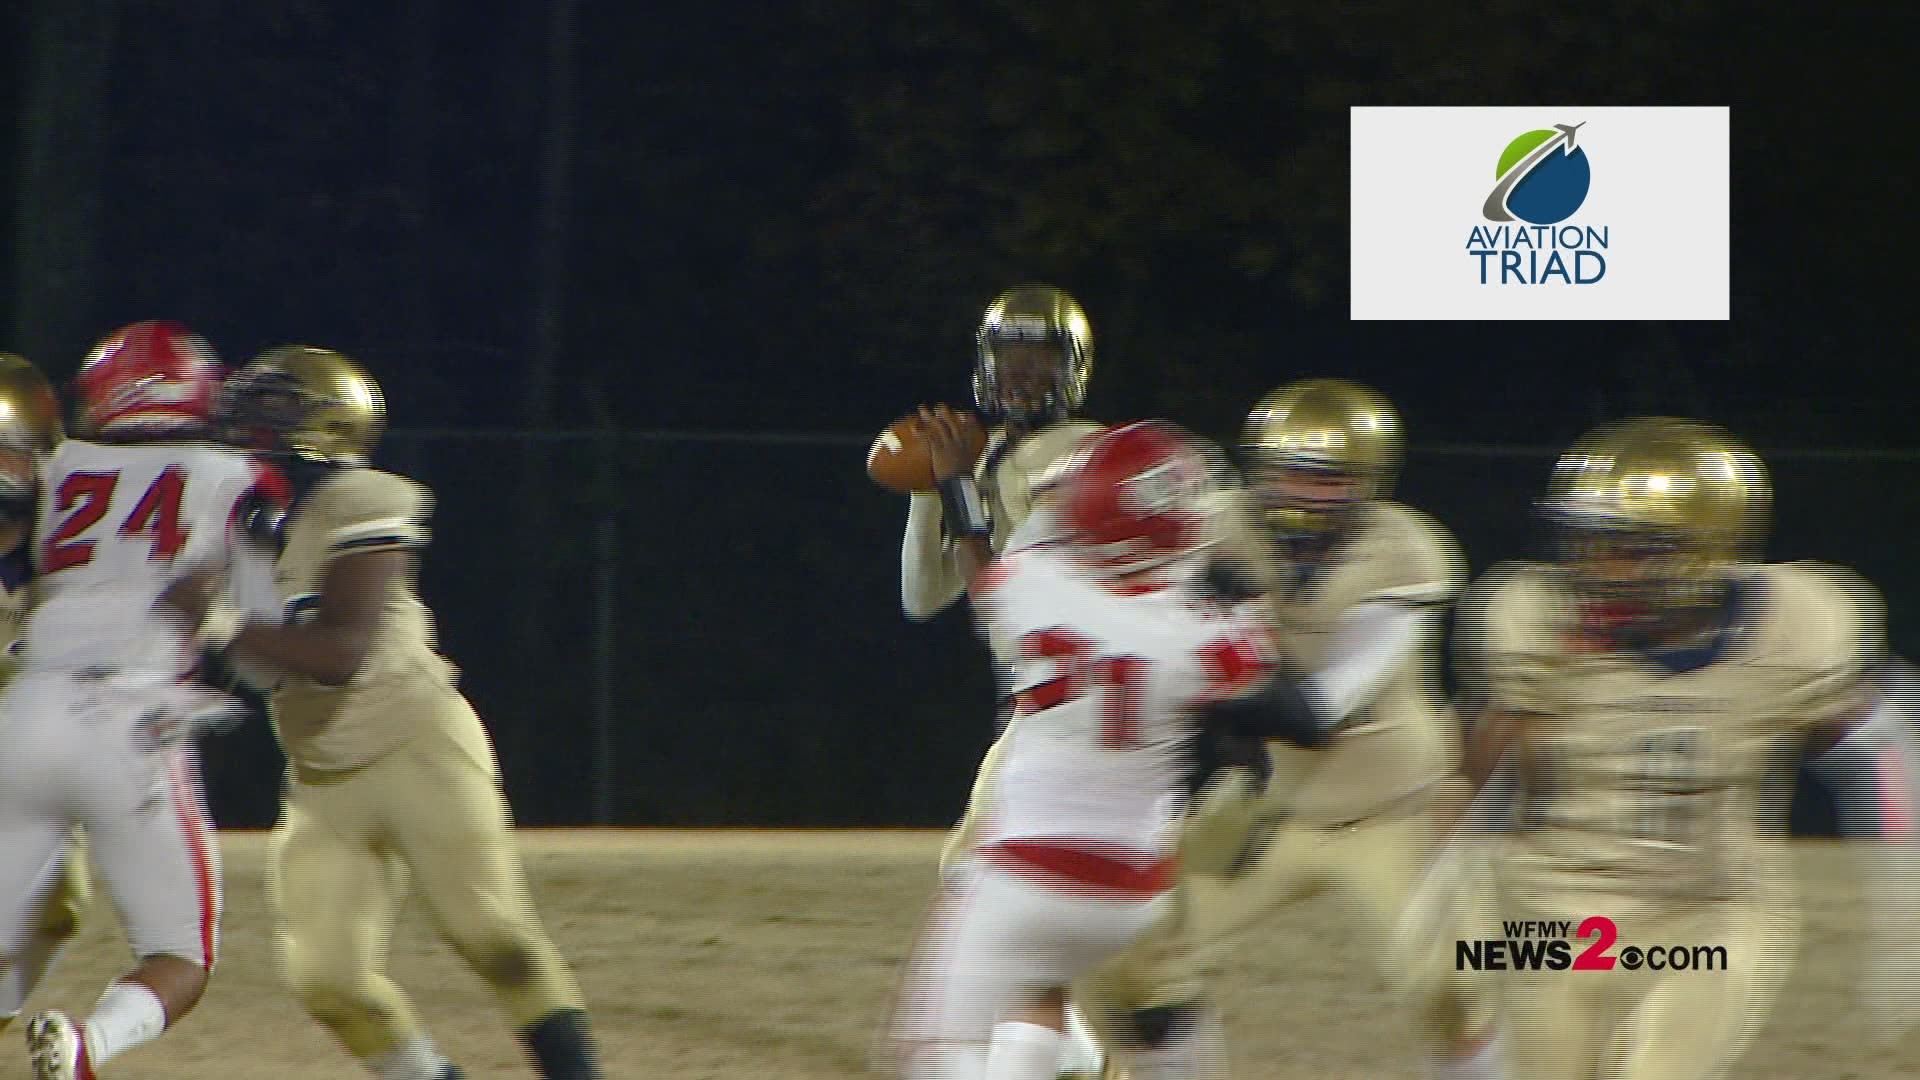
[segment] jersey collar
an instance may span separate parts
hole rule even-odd
[[[1762,599],[1760,583],[1754,578],[1734,578],[1729,581],[1715,618],[1715,625],[1707,640],[1696,645],[1672,649],[1638,648],[1634,650],[1666,674],[1685,674],[1705,668],[1722,659],[1743,639],[1752,615]]]

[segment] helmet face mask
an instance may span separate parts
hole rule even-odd
[[[1567,523],[1556,530],[1556,556],[1568,576],[1584,625],[1613,637],[1649,631],[1677,613],[1708,603],[1716,588],[1700,549],[1682,536],[1661,530],[1614,526],[1596,526]]]
[[[1390,403],[1373,390],[1345,380],[1315,379],[1292,383],[1268,395],[1248,416],[1241,445],[1267,524],[1284,539],[1308,541],[1332,539],[1348,528],[1364,502],[1388,496],[1403,454],[1400,422]]]
[[[261,355],[227,381],[222,393],[221,416],[234,440],[264,450],[293,453],[317,460],[356,464],[365,463],[384,428],[385,403],[378,385],[357,363],[334,351],[305,347],[282,347]]]
[[[281,370],[250,365],[230,378],[223,390],[221,420],[232,430],[235,441],[261,451],[276,452],[291,450],[290,435],[302,427],[320,403],[294,376]]]
[[[973,389],[976,407],[991,420],[1030,430],[1067,417],[1082,407],[1092,362],[1092,335],[1084,313],[1074,298],[1053,286],[1021,286],[1001,294],[989,306],[976,333],[976,360]]]
[[[1330,535],[1341,530],[1366,496],[1365,478],[1343,468],[1292,460],[1280,455],[1255,455],[1251,464],[1250,479],[1264,517],[1281,536],[1294,537]]]

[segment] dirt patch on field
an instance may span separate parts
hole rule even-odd
[[[658,1080],[710,1077],[842,1078],[863,1073],[914,927],[932,893],[938,835],[922,832],[618,831],[522,833],[522,843],[547,924],[586,986],[613,1077]],[[1372,947],[1344,917],[1338,897],[1322,896],[1281,913],[1241,955],[1224,988],[1237,1076],[1258,1080],[1414,1080],[1422,1075],[1415,1042],[1377,977]],[[296,1080],[365,1075],[278,989],[260,883],[264,843],[259,833],[226,836],[227,906],[222,966],[200,1011],[158,1043],[116,1061],[109,1075],[174,1080],[212,1076]],[[1889,1047],[1872,1042],[1852,992],[1864,937],[1848,849],[1817,843],[1801,850],[1805,923],[1799,967],[1758,1046],[1737,1074],[1755,1080],[1871,1080],[1920,1074],[1920,1037]],[[393,974],[416,998],[436,1037],[474,1080],[531,1075],[484,988],[435,939],[416,902],[409,909],[394,946]],[[126,958],[112,915],[101,910],[35,1002],[83,1010]],[[0,1076],[26,1075],[22,1043],[10,1031]]]

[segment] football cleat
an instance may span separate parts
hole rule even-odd
[[[26,1033],[30,1063],[34,1080],[96,1080],[96,1075],[89,1064],[81,1027],[63,1012],[47,1011],[38,1014],[29,1021]]]

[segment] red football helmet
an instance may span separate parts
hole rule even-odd
[[[1195,440],[1176,426],[1160,421],[1143,421],[1088,437],[1057,484],[1058,514],[1065,539],[1079,547],[1088,562],[1120,574],[1133,574],[1160,566],[1203,549],[1211,539],[1203,496],[1210,487],[1210,470]]]
[[[211,420],[225,373],[216,353],[204,339],[179,323],[149,320],[126,326],[104,339],[89,355],[73,381],[78,399],[78,424],[86,433],[141,433],[168,435],[203,428]]]

